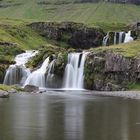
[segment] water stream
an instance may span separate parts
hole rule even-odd
[[[128,31],[128,33],[122,32],[115,32],[113,40],[113,44],[116,45],[117,44],[126,43],[130,42],[134,40],[132,36],[131,38],[131,31]],[[107,32],[107,34],[103,39],[103,46],[108,46],[110,42],[109,32],[108,34]]]
[[[84,89],[84,66],[86,58],[87,52],[86,53],[84,52],[82,53],[70,53],[68,56],[68,62],[65,69],[63,84],[63,88],[68,89]]]
[[[28,76],[29,76],[30,72],[30,70],[26,68],[25,64],[26,64],[31,57],[35,56],[38,52],[36,51],[27,51],[24,53],[20,54],[15,57],[15,62],[17,62],[13,65],[10,65],[6,73],[3,84],[10,85],[14,85],[16,84],[23,85],[23,84]]]
[[[35,71],[30,74],[25,82],[24,86],[28,85],[32,85],[40,87],[45,87],[46,85],[45,79],[45,75],[47,68],[49,65],[49,57],[47,57],[44,62],[43,62],[41,67]]]

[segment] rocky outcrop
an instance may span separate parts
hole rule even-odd
[[[128,26],[129,29],[134,31],[133,34],[136,34],[137,38],[140,39],[140,22],[139,22],[132,24]]]
[[[39,91],[39,87],[38,87],[31,85],[26,85],[23,90],[25,91],[23,92],[35,92]]]
[[[9,98],[9,93],[6,91],[0,90],[0,98]]]
[[[85,70],[85,85],[87,89],[92,89],[100,91],[116,91],[125,90],[125,89],[129,83],[136,83],[140,81],[140,60],[139,58],[135,59],[127,58],[121,55],[113,53],[112,51],[108,50],[108,51],[97,53],[93,53],[95,52],[89,53],[89,54],[86,61]]]
[[[51,22],[36,22],[38,23],[33,23],[29,25],[32,29],[37,30],[41,35],[46,37],[48,39],[54,40],[60,42],[64,42],[70,46],[71,47],[75,48],[79,48],[86,49],[100,46],[101,44],[102,46],[102,41],[105,34],[103,31],[103,30],[96,28],[91,28],[87,27],[84,25],[80,23],[68,22],[57,23]]]

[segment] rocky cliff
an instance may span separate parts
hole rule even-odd
[[[123,55],[113,53],[113,51],[109,50],[108,51],[97,53],[92,52],[90,53],[89,54],[86,61],[85,72],[85,84],[87,89],[97,90],[104,91],[109,91],[124,90],[126,89],[128,84],[132,83],[136,83],[140,81],[140,58],[138,57],[134,59],[133,58],[129,58],[122,56]]]
[[[55,23],[49,22],[51,23],[43,22],[39,22],[37,23],[33,23],[29,25],[31,28],[39,32],[41,35],[46,37],[46,39],[54,40],[58,42],[62,42],[66,43],[69,47],[78,48],[86,49],[100,46],[101,44],[102,46],[102,41],[105,34],[102,29],[96,28],[90,28],[85,26],[85,25],[78,23],[69,22]]]

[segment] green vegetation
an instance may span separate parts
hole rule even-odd
[[[0,22],[0,42],[8,42],[16,44],[17,46],[25,50],[28,49],[35,49],[39,47],[39,46],[44,44],[47,43],[45,39],[38,34],[29,27],[25,25],[28,24],[24,22],[19,20],[11,20],[1,19]]]
[[[136,40],[138,41],[135,41],[128,43],[116,45],[114,45],[106,47],[93,48],[91,49],[90,50],[96,53],[97,52],[102,52],[107,50],[111,50],[115,53],[122,55],[129,58],[134,58],[140,55],[139,52],[140,54],[140,40]]]
[[[93,3],[75,3],[76,0],[24,0],[14,0],[10,3],[9,4],[8,0],[4,0],[0,3],[11,5],[12,6],[2,7],[0,9],[0,17],[16,19],[23,19],[29,21],[72,21],[84,23],[90,26],[99,26],[107,30],[118,30],[124,28],[126,25],[136,21],[140,20],[140,6],[123,4],[114,4],[105,2]]]
[[[17,91],[22,91],[22,89],[18,87],[14,86],[11,86],[0,84],[0,90],[9,91],[12,89],[16,90]]]
[[[140,91],[140,83],[131,83],[129,84],[128,84],[126,88],[129,90],[138,91]]]

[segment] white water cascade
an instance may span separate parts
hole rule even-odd
[[[68,56],[68,62],[66,66],[65,71],[63,83],[63,88],[68,89],[83,89],[84,87],[84,66],[87,54],[88,53],[82,52],[84,53],[70,53]]]
[[[46,86],[50,88],[51,86],[51,89],[54,85],[55,82],[54,79],[55,81],[54,76],[54,68],[56,59],[55,61],[55,59],[51,61],[48,67],[47,76],[46,81],[47,85]]]
[[[28,85],[32,85],[44,88],[46,87],[46,82],[45,77],[46,71],[49,65],[49,57],[47,57],[40,68],[30,74],[25,82],[24,86]]]
[[[134,40],[132,36],[131,38],[131,31],[127,32],[129,33],[126,33],[124,41],[124,43],[130,42]]]
[[[121,32],[115,32],[113,40],[113,44],[116,45],[117,44],[126,43],[130,42],[134,40],[132,36],[131,38],[131,31],[127,32],[129,33]],[[109,44],[109,33],[107,33],[107,34],[103,39],[103,46],[108,46]]]
[[[12,65],[10,65],[6,73],[3,84],[10,85],[18,84],[23,85],[23,84],[30,73],[30,70],[25,67],[25,65],[30,58],[34,56],[39,52],[35,51],[27,51],[24,53],[20,54],[16,56],[15,60],[16,64]]]

